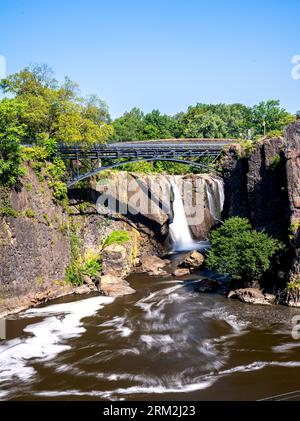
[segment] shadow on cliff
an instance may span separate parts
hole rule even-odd
[[[162,224],[156,220],[151,218],[150,217],[139,212],[135,213],[131,212],[128,209],[128,204],[120,201],[113,196],[106,194],[106,199],[104,204],[108,212],[105,214],[98,213],[95,206],[102,193],[90,188],[78,188],[74,189],[69,189],[68,196],[72,205],[76,207],[84,203],[90,203],[94,205],[90,210],[84,211],[84,214],[106,217],[112,221],[122,221],[127,223],[133,227],[138,227],[139,231],[147,235],[151,235],[155,240],[161,244],[164,244],[168,236],[168,219]],[[169,211],[158,198],[154,194],[150,195],[146,186],[141,185],[142,190],[154,204],[164,211]],[[109,208],[109,203],[114,203],[114,209]],[[124,208],[128,210],[126,213],[121,213]]]

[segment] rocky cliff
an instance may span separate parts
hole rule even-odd
[[[300,273],[299,232],[300,210],[300,120],[287,127],[285,137],[268,139],[260,142],[255,146],[247,150],[240,145],[232,146],[224,153],[222,164],[223,177],[225,186],[225,203],[223,213],[223,218],[234,216],[240,216],[248,218],[256,229],[264,231],[284,241],[291,248],[281,263],[283,269],[295,273]]]
[[[290,207],[291,227],[291,234],[293,234],[292,242],[295,252],[291,273],[293,277],[300,279],[300,121],[297,122],[287,127],[285,136],[286,148],[286,157],[287,161],[286,163],[288,186],[288,191]]]
[[[80,241],[81,253],[97,252],[108,234],[116,230],[124,230],[139,234],[135,254],[139,257],[145,255],[162,253],[168,237],[168,226],[172,213],[169,198],[165,196],[166,192],[165,188],[169,181],[168,177],[161,175],[139,175],[117,172],[106,173],[97,181],[91,181],[89,188],[77,188],[69,191],[69,203],[67,208],[54,203],[47,179],[36,173],[29,164],[26,176],[22,179],[21,188],[8,193],[8,199],[13,212],[4,212],[5,191],[1,191],[0,244],[0,312],[20,308],[67,293],[72,293],[73,289],[65,281],[66,270],[71,260],[74,237]],[[201,189],[202,211],[198,220],[192,224],[194,238],[205,239],[214,220],[206,204],[205,185],[214,182],[207,176],[186,176],[177,178],[177,182],[185,180],[191,184],[192,190]],[[142,200],[147,206],[154,205],[154,210],[149,208],[139,208]],[[107,193],[106,188],[108,184],[116,189]],[[105,207],[101,206],[104,192],[106,195]],[[103,272],[107,269],[103,264]],[[131,189],[127,188],[131,182]]]
[[[79,241],[82,255],[91,252],[99,252],[99,246],[110,233],[116,230],[125,230],[138,236],[137,245],[131,245],[139,250],[134,253],[155,253],[159,247],[154,232],[150,234],[150,230],[140,222],[140,233],[137,233],[136,225],[124,215],[120,216],[101,215],[97,212],[93,198],[94,190],[85,189],[85,198],[80,190],[70,192],[70,202],[68,208],[55,204],[52,199],[52,192],[48,185],[46,178],[42,179],[28,166],[26,176],[22,179],[21,188],[8,193],[8,199],[10,211],[5,210],[5,197],[7,193],[1,190],[0,243],[0,314],[4,312],[27,307],[38,302],[73,292],[73,288],[65,282],[66,269],[71,261],[73,242],[75,236]]]

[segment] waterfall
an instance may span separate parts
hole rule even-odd
[[[173,251],[182,251],[195,249],[195,243],[192,238],[186,216],[182,197],[179,189],[175,181],[171,180],[171,187],[174,195],[173,206],[173,221],[169,226],[169,230],[173,244]]]
[[[173,219],[169,226],[169,231],[173,246],[173,251],[185,251],[198,249],[205,249],[208,245],[207,241],[197,241],[193,240],[185,211],[183,199],[175,177],[174,177],[169,180],[173,195]],[[206,194],[206,205],[210,213],[215,220],[220,220],[225,198],[223,181],[219,178],[203,177],[205,196]]]
[[[224,189],[223,181],[218,178],[210,178],[206,179],[205,188],[207,199],[207,205],[209,210],[211,214],[215,220],[220,220],[225,200]]]

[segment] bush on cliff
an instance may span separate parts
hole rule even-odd
[[[108,246],[112,244],[123,244],[131,240],[130,234],[126,231],[118,230],[116,230],[109,234],[108,237],[105,239],[104,246]]]
[[[234,217],[229,219],[219,228],[211,232],[209,239],[212,246],[208,253],[206,263],[208,267],[217,271],[220,273],[229,275],[233,280],[252,281],[257,281],[261,279],[263,275],[270,267],[272,258],[276,252],[282,250],[283,246],[278,240],[272,238],[265,233],[258,232],[252,228],[248,220],[240,217]]]

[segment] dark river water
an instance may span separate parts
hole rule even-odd
[[[246,305],[217,294],[200,294],[193,291],[193,281],[199,279],[199,275],[192,275],[179,281],[172,277],[162,278],[136,274],[130,277],[130,283],[137,291],[134,295],[114,299],[97,295],[85,297],[60,299],[46,306],[33,309],[8,317],[6,324],[7,339],[0,342],[0,399],[42,399],[83,400],[87,399],[140,400],[258,400],[300,389],[300,342],[291,338],[291,320],[300,310],[290,309],[280,306],[267,307]],[[293,399],[297,399],[297,392]]]

